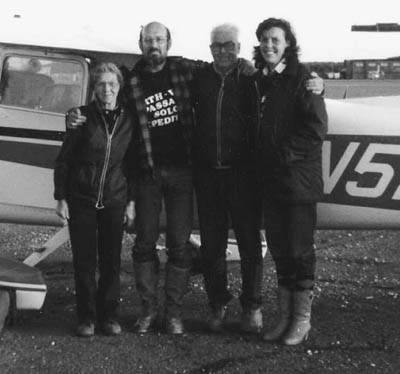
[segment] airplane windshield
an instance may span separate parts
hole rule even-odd
[[[0,91],[1,99],[0,104],[12,106],[59,113],[64,113],[70,108],[81,104],[83,88],[83,78],[84,70],[82,65],[75,61],[49,59],[40,57],[24,56],[11,56],[4,59],[0,84]]]

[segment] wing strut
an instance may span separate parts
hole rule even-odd
[[[69,238],[69,233],[68,226],[65,226],[61,229],[42,246],[26,258],[23,262],[24,263],[30,266],[34,266],[36,265],[66,242]]]

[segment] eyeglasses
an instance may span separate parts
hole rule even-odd
[[[143,39],[143,43],[147,45],[152,45],[154,42],[159,45],[164,44],[167,42],[167,38],[163,37],[158,37],[154,38],[147,38]]]
[[[95,86],[98,87],[104,88],[108,86],[109,87],[112,89],[119,87],[119,83],[117,82],[111,82],[101,81],[97,83],[96,82]]]
[[[229,41],[229,42],[222,43],[216,42],[212,43],[210,46],[212,52],[219,52],[223,49],[228,52],[232,52],[235,50],[236,46],[237,45],[233,42]]]

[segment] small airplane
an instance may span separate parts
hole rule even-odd
[[[53,198],[53,166],[65,132],[65,113],[69,108],[87,103],[91,94],[89,86],[89,69],[92,64],[102,61],[111,61],[126,68],[132,67],[140,56],[135,54],[85,50],[69,48],[0,43],[0,222],[61,227],[59,231],[23,262],[33,267],[69,239],[68,229],[55,213],[55,202]],[[400,97],[336,100],[326,100],[329,119],[329,132],[323,146],[323,159],[324,199],[318,206],[318,227],[336,229],[400,229],[400,101]],[[235,242],[230,241],[228,259],[238,259]],[[199,246],[198,237],[192,237],[194,244]]]

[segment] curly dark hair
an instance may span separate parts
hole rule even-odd
[[[294,62],[298,62],[299,48],[297,44],[297,40],[293,30],[289,22],[283,19],[273,18],[268,18],[260,23],[257,28],[256,33],[257,39],[260,41],[263,32],[272,28],[275,27],[279,28],[283,30],[285,34],[285,38],[289,45],[284,52],[284,56],[288,63]],[[259,46],[255,46],[253,53],[253,58],[257,69],[261,69],[265,67],[265,61],[261,53]]]

